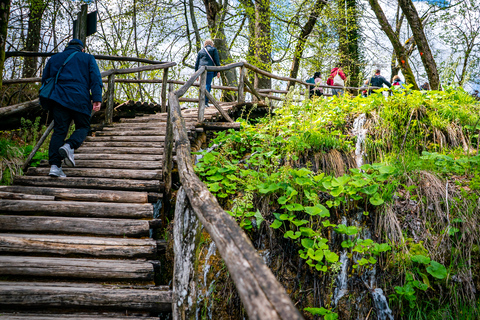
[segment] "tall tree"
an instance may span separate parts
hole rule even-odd
[[[297,78],[301,60],[304,52],[306,43],[309,36],[314,28],[321,11],[326,4],[326,0],[316,0],[309,12],[308,19],[305,24],[301,28],[300,34],[298,37],[297,43],[295,48],[289,75],[290,78]],[[288,86],[289,88],[295,85],[295,81],[289,81]]]
[[[271,54],[272,47],[271,38],[271,17],[270,0],[254,0],[255,10],[255,55],[257,66],[266,71],[270,72],[272,63]],[[271,88],[271,78],[256,74],[254,84],[256,88]]]
[[[417,84],[409,63],[408,56],[406,51],[402,44],[401,44],[397,35],[393,30],[388,21],[384,13],[377,0],[369,0],[370,5],[376,16],[381,28],[386,34],[390,41],[393,47],[399,63],[400,67],[405,78],[406,82],[413,85],[413,89],[418,90]]]
[[[11,0],[0,0],[0,86],[2,85],[3,73],[5,57],[5,47],[7,36],[7,30],[9,18],[10,10]]]
[[[45,7],[44,0],[29,0],[29,4],[28,25],[26,42],[25,47],[25,51],[38,52],[40,44],[40,38],[41,26],[42,18]],[[25,57],[24,62],[22,76],[24,78],[35,77],[37,70],[38,57]]]
[[[435,90],[439,90],[441,89],[439,76],[436,64],[427,39],[425,35],[422,22],[411,0],[397,0],[409,24],[411,29],[417,46],[420,53],[422,62],[428,77],[431,89]]]

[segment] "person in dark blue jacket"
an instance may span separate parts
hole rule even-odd
[[[380,69],[377,69],[374,76],[370,78],[370,80],[368,86],[380,87],[381,88],[382,88],[384,83],[386,85],[390,88],[392,86],[390,82],[387,81],[384,77],[380,75]],[[374,90],[369,90],[369,94],[371,94],[373,91]]]
[[[220,63],[218,51],[214,46],[212,39],[207,39],[204,44],[204,48],[198,52],[196,61],[195,66],[195,72],[202,66],[220,66]],[[211,90],[211,85],[214,75],[215,77],[215,72],[207,72],[206,88],[209,93]],[[205,104],[208,105],[208,99],[206,96],[205,100]],[[217,77],[220,77],[220,73],[217,73]]]
[[[81,40],[73,39],[68,44],[64,51],[51,57],[44,68],[42,78],[42,85],[49,78],[56,76],[58,71],[66,60],[72,53],[77,52],[65,65],[61,71],[49,99],[41,98],[41,104],[50,110],[53,115],[54,127],[49,149],[50,176],[62,177],[66,176],[61,168],[62,158],[68,166],[75,166],[74,157],[74,150],[80,147],[90,130],[90,121],[92,110],[99,111],[101,106],[103,85],[99,69],[94,57],[84,52],[84,46]],[[69,138],[65,141],[72,119],[75,124],[75,130]]]

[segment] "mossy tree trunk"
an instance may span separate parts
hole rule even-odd
[[[5,58],[5,47],[7,35],[7,30],[10,10],[11,0],[0,0],[0,76],[3,75],[4,64]],[[2,85],[2,81],[3,77],[0,77],[0,86]]]
[[[26,42],[25,47],[25,51],[38,52],[40,43],[40,35],[42,18],[44,11],[45,7],[44,0],[29,0],[28,28]],[[38,57],[25,57],[23,67],[22,78],[28,78],[33,77],[37,74],[37,69]]]

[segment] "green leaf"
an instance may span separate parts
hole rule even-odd
[[[391,174],[395,172],[396,170],[396,168],[392,166],[383,166],[379,168],[379,172],[383,174]]]
[[[305,220],[292,220],[291,222],[296,226],[298,227],[305,224],[309,223],[309,221]]]
[[[320,204],[316,204],[316,205],[312,207],[305,207],[305,212],[313,216],[315,215],[319,215],[322,217],[329,217],[330,215],[329,211],[327,208]]]
[[[289,214],[281,214],[279,218],[279,219],[284,220],[288,220],[290,216]]]
[[[332,224],[328,221],[330,220],[325,220],[327,221],[322,221],[323,226],[326,227],[330,227],[328,226],[335,227],[337,226],[334,224]]]
[[[350,182],[350,176],[346,175],[344,175],[342,176],[337,178],[333,178],[331,182],[332,186],[336,187],[340,186],[344,186],[349,180]]]
[[[301,232],[298,231],[294,234],[292,230],[290,230],[286,232],[284,236],[286,238],[290,238],[295,240],[296,239],[300,237],[301,236]]]
[[[381,194],[375,193],[369,200],[372,205],[378,206],[384,203],[384,201],[380,195]]]
[[[277,229],[282,226],[282,222],[280,220],[276,220],[269,226],[275,229]]]
[[[218,173],[213,176],[207,177],[208,180],[215,181],[219,181],[224,179],[224,176]]]
[[[313,248],[314,242],[312,239],[304,238],[301,240],[301,244],[304,245],[302,246],[308,249],[309,248]]]
[[[304,207],[302,205],[297,203],[293,203],[293,204],[286,205],[286,209],[290,211],[303,211],[304,209]]]
[[[362,266],[368,264],[369,262],[367,259],[363,258],[359,260],[358,263],[361,267]]]
[[[218,184],[220,183],[216,182],[212,184],[207,185],[210,192],[215,192],[213,193],[217,192],[223,188]]]
[[[338,261],[339,260],[339,256],[334,252],[332,252],[328,250],[324,250],[324,253],[326,261],[331,262],[329,263],[334,263]]]
[[[278,198],[278,200],[277,200],[279,204],[285,204],[288,200],[289,199],[285,196],[281,196],[283,197]]]
[[[362,188],[361,191],[366,194],[369,195],[375,194],[377,192],[379,185],[375,184],[376,185],[372,185],[367,187]]]
[[[312,308],[308,307],[310,308],[304,308],[304,311],[306,311],[312,314],[313,315],[319,315],[323,316],[332,311],[330,311],[322,307],[320,308]]]
[[[411,258],[411,261],[423,264],[429,264],[431,261],[432,260],[428,257],[421,255],[416,255]]]
[[[260,228],[261,223],[265,220],[259,210],[257,210],[254,215],[256,219],[257,228]]]
[[[438,279],[444,279],[447,275],[447,271],[445,267],[441,264],[437,262],[432,260],[429,267],[427,267],[427,272],[434,277]]]
[[[341,185],[337,187],[336,187],[330,191],[330,193],[333,197],[337,197],[344,191],[344,187]]]
[[[278,184],[273,183],[269,184],[265,183],[259,186],[259,192],[263,194],[265,194],[276,191],[276,190],[280,189],[280,186],[276,185]]]
[[[341,244],[342,247],[345,248],[349,248],[354,246],[354,243],[350,240],[344,240]]]

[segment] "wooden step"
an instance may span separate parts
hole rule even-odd
[[[66,258],[36,257],[14,256],[1,256],[0,261],[0,275],[8,275],[38,277],[50,277],[67,278],[112,280],[127,279],[135,281],[152,281],[154,272],[152,263],[144,261],[120,260],[90,259]]]
[[[58,308],[62,310],[69,308],[75,308],[82,307],[88,310],[91,308],[101,308],[120,309],[125,311],[132,310],[140,310],[156,312],[170,311],[172,302],[172,291],[166,291],[142,289],[126,289],[100,285],[71,283],[48,283],[44,282],[34,283],[4,282],[0,282],[0,309],[11,308],[20,308],[24,311],[30,308]]]
[[[75,168],[101,168],[122,169],[143,170],[154,169],[158,169],[162,168],[162,161],[142,161],[120,160],[111,160],[107,161],[103,160],[79,160],[75,162]]]
[[[148,191],[159,192],[163,189],[164,183],[156,180],[145,180],[123,179],[87,178],[89,177],[69,177],[61,178],[37,176],[16,176],[14,179],[14,184],[30,186],[56,187],[69,188],[105,189],[140,191]]]
[[[142,154],[115,154],[93,153],[76,153],[75,156],[75,160],[96,160],[101,159],[104,161],[116,160],[135,161],[163,161],[163,154],[158,155]],[[87,149],[91,146],[86,146]],[[47,163],[48,167],[51,167],[48,165]]]
[[[164,135],[162,136],[98,136],[92,137],[88,136],[85,141],[88,142],[143,142],[163,142],[165,141],[165,137]]]
[[[138,126],[140,125],[127,125],[119,127],[120,126],[105,126],[102,131],[106,132],[107,131],[123,132],[124,131],[159,131],[164,132],[166,127],[166,123],[160,123],[159,121],[159,124],[154,126],[152,125],[145,125],[145,124]]]
[[[0,232],[36,233],[79,234],[101,236],[134,237],[149,237],[150,224],[148,220],[128,219],[100,218],[83,218],[61,217],[35,216],[0,215]]]
[[[103,168],[99,169],[91,168],[72,168],[64,167],[63,170],[65,174],[69,177],[99,177],[119,179],[130,179],[153,180],[161,180],[162,174],[162,170],[143,170],[121,169],[115,169]],[[31,167],[27,170],[26,175],[31,176],[47,176],[50,170],[50,167],[37,167],[35,168]],[[0,198],[2,198],[2,194],[0,191]]]
[[[141,131],[131,130],[126,130],[104,131],[98,131],[96,132],[96,136],[164,136],[166,131],[166,129],[161,130],[161,129],[157,130],[145,130]]]
[[[127,316],[105,316],[103,311],[101,314],[92,314],[88,315],[82,312],[81,314],[64,314],[42,313],[8,313],[2,312],[0,315],[0,320],[53,320],[57,319],[74,320],[159,320],[159,317]]]
[[[101,157],[102,154],[143,154],[158,155],[162,155],[164,152],[163,146],[162,148],[140,148],[132,147],[134,148],[126,147],[102,147],[98,148],[94,147],[83,146],[76,150],[75,151],[75,155],[80,153],[97,154]]]
[[[145,218],[153,218],[153,205],[149,204],[119,203],[93,202],[65,201],[44,201],[18,200],[0,199],[0,212],[14,212],[20,214],[40,214],[64,216],[99,217],[108,217]]]
[[[74,188],[64,188],[20,186],[0,186],[0,191],[29,194],[34,195],[39,195],[54,196],[56,200],[71,200],[80,201],[103,202],[141,203],[146,203],[149,201],[147,192],[125,191],[80,189]]]
[[[165,143],[161,142],[138,142],[118,141],[96,142],[91,141],[89,142],[84,142],[81,146],[88,147],[114,147],[147,148],[163,148]]]
[[[24,200],[38,200],[51,201],[55,200],[55,197],[51,196],[39,195],[33,194],[29,194],[17,193],[0,191],[0,199]]]
[[[110,238],[100,237],[93,237],[46,235],[16,234],[12,234],[0,233],[0,252],[4,253],[27,254],[46,254],[58,256],[71,255],[79,256],[98,257],[139,258],[154,258],[157,251],[157,244],[155,240],[149,239]]]

